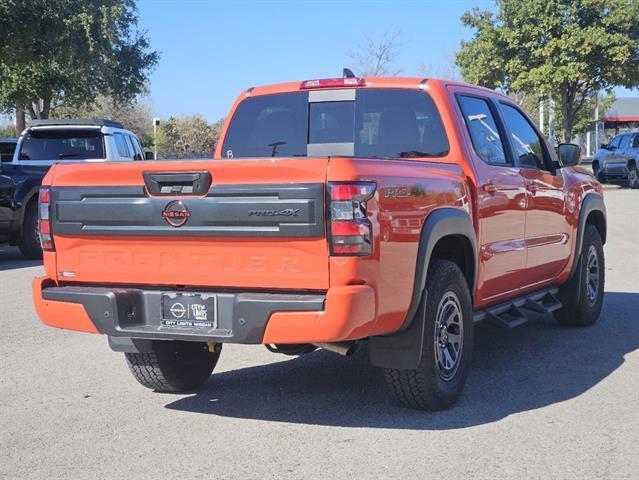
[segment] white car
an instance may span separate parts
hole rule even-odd
[[[43,179],[51,165],[62,162],[84,162],[129,161],[153,159],[152,153],[145,153],[136,135],[117,122],[109,120],[35,120],[20,136],[12,156],[2,156],[1,172],[6,184],[11,186],[11,196],[3,193],[0,199],[0,243],[8,242],[12,245],[18,245],[26,258],[35,259],[43,256],[38,236],[37,209],[39,188]]]
[[[27,165],[45,167],[64,160],[101,162],[106,161],[127,161],[148,159],[150,155],[145,153],[136,135],[122,126],[119,122],[104,119],[92,120],[60,119],[62,120],[34,120],[29,128],[24,131],[20,137],[12,162],[16,165]]]

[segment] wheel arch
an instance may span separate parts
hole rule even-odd
[[[575,252],[574,259],[569,278],[573,278],[581,259],[581,251],[583,243],[583,239],[586,226],[590,224],[594,226],[598,231],[604,244],[606,243],[607,233],[607,221],[605,204],[601,195],[593,193],[589,193],[582,200],[577,229],[577,237],[575,247]]]
[[[396,332],[383,336],[371,337],[369,343],[370,360],[373,365],[388,368],[413,369],[421,362],[424,330],[422,321],[414,321],[417,312],[426,295],[425,288],[429,265],[434,258],[451,260],[458,264],[466,279],[472,297],[475,289],[477,273],[477,239],[470,216],[464,210],[446,207],[437,209],[428,215],[421,230],[411,300],[402,325]]]

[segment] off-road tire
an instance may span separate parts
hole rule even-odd
[[[172,341],[152,341],[152,353],[125,353],[126,360],[130,370],[135,378],[141,385],[159,392],[180,392],[193,390],[202,385],[208,380],[219,358],[221,350],[221,345],[217,345],[212,353],[206,343],[198,342]]]
[[[42,248],[40,242],[38,230],[38,203],[33,201],[28,203],[24,216],[22,234],[18,244],[19,249],[24,257],[32,260],[37,259],[41,259],[43,255]]]
[[[594,224],[586,224],[580,258],[581,266],[573,278],[560,288],[559,295],[562,304],[562,308],[554,312],[554,316],[561,325],[572,327],[582,327],[594,324],[600,315],[603,303],[605,276],[605,265],[602,239]],[[597,288],[595,294],[589,294],[588,283],[595,279],[593,272],[592,258],[592,254],[596,254],[596,270]]]
[[[445,260],[433,260],[429,267],[426,285],[427,296],[413,321],[425,321],[422,360],[416,369],[385,369],[384,374],[388,387],[401,404],[411,408],[426,410],[442,410],[451,406],[457,401],[463,391],[471,362],[473,343],[473,320],[471,295],[463,273],[455,263]],[[443,302],[450,298],[451,291],[458,301],[460,321],[462,325],[461,349],[457,367],[450,378],[444,379],[437,359],[439,344],[436,339],[441,337],[441,326],[438,321],[438,311]]]

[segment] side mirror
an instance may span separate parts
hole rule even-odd
[[[154,160],[154,156],[153,152],[147,151],[145,153],[145,159],[148,160]]]
[[[603,149],[607,150],[608,148],[608,144],[602,144],[601,143],[600,148]]]
[[[578,145],[565,143],[561,143],[557,149],[557,153],[559,158],[559,162],[561,167],[567,167],[577,165],[581,162],[581,149]]]

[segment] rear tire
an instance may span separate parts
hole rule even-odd
[[[445,260],[433,260],[430,265],[426,285],[427,299],[418,312],[414,321],[425,321],[425,326],[423,350],[421,362],[416,369],[385,369],[384,373],[386,381],[391,391],[398,400],[407,407],[426,410],[441,410],[449,407],[457,401],[463,391],[471,362],[473,343],[473,321],[471,296],[464,275],[455,263]]]
[[[562,303],[562,308],[554,312],[554,316],[561,325],[572,327],[582,327],[594,324],[600,315],[603,303],[605,276],[605,263],[603,251],[603,244],[598,230],[591,224],[587,224],[584,233],[584,237],[581,252],[581,269],[577,271],[577,276],[560,287],[559,296]]]
[[[24,257],[31,260],[37,259],[41,259],[43,255],[39,237],[38,224],[38,219],[37,202],[31,202],[27,204],[23,222],[22,235],[18,244],[19,249]]]
[[[141,385],[159,392],[180,392],[193,390],[207,382],[218,360],[221,352],[221,344],[217,344],[213,352],[209,351],[208,344],[200,342],[170,341],[152,341],[152,353],[124,353],[130,370],[135,378]]]
[[[606,179],[601,170],[600,166],[598,162],[594,162],[592,166],[593,174],[597,180],[601,183],[605,183]]]

